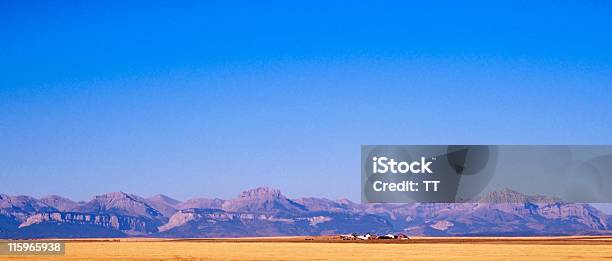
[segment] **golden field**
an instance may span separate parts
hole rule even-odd
[[[576,259],[601,260],[612,260],[612,239],[595,237],[565,238],[414,238],[409,240],[377,242],[349,241],[341,241],[328,238],[295,238],[206,239],[181,240],[163,239],[122,239],[76,240],[67,241],[65,256],[0,256],[0,260],[183,260],[373,260],[407,259],[420,260],[572,260]]]

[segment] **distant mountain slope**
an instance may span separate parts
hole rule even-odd
[[[4,214],[8,216],[12,216],[18,220],[22,221],[26,219],[28,215],[39,212],[48,211],[52,211],[56,210],[56,209],[32,197],[26,196],[11,196],[4,194],[0,194],[0,214]]]
[[[276,189],[266,188],[257,188],[243,192],[237,197],[230,200],[198,198],[181,202],[164,195],[157,195],[146,199],[132,194],[115,192],[97,196],[87,202],[78,203],[58,196],[48,196],[39,200],[28,196],[12,196],[0,194],[0,238],[91,237],[118,237],[141,236],[164,237],[215,237],[312,235],[373,232],[378,233],[406,233],[410,235],[493,235],[564,235],[611,234],[612,218],[588,204],[574,204],[539,196],[529,196],[507,189],[485,194],[477,203],[445,204],[439,203],[417,204],[358,204],[345,199],[335,201],[322,198],[307,198],[289,199]],[[510,201],[515,203],[499,203]]]
[[[165,195],[160,194],[153,196],[146,199],[146,203],[147,203],[154,208],[160,212],[163,216],[168,217],[172,216],[177,210],[177,206],[182,203],[181,202],[177,200],[167,196]]]
[[[340,212],[345,212],[349,210],[346,206],[341,203],[327,199],[321,198],[316,198],[310,197],[308,198],[299,198],[294,200],[294,202],[303,206],[310,211],[319,211]]]
[[[394,232],[393,226],[385,219],[375,215],[365,214],[334,213],[326,212],[310,213],[306,215],[275,217],[275,215],[235,213],[212,209],[188,209],[180,211],[172,217],[169,223],[161,227],[159,236],[166,237],[229,237],[252,236],[264,236],[341,234],[357,232],[364,233],[375,231],[382,233]]]
[[[56,211],[56,209],[34,198],[27,196],[11,196],[4,194],[0,194],[0,238],[8,238],[19,230],[18,228],[21,223],[26,221],[29,216],[40,212],[51,211]]]
[[[135,195],[122,192],[113,192],[102,195],[96,196],[90,201],[73,209],[74,212],[97,213],[110,213],[124,215],[144,217],[154,219],[162,219],[163,216],[160,211],[154,208],[143,198]]]
[[[203,209],[221,209],[223,204],[226,201],[221,199],[215,198],[216,199],[202,198],[196,198],[194,199],[190,199],[177,205],[177,209],[181,210],[182,209],[200,208]]]
[[[245,191],[236,198],[225,201],[222,205],[222,209],[226,211],[235,212],[271,213],[277,213],[294,214],[308,211],[305,207],[285,197],[279,190],[262,187]]]
[[[101,236],[108,235],[146,235],[157,232],[157,227],[167,222],[168,218],[163,216],[158,210],[151,206],[141,197],[121,192],[114,192],[94,197],[88,202],[81,204],[56,196],[45,197],[40,200],[24,196],[14,197],[4,196],[0,198],[0,213],[5,215],[4,221],[7,225],[3,230],[7,231],[2,237],[20,237],[31,236],[32,231],[46,231],[40,235],[47,234],[61,236],[78,237],[80,232],[88,237],[97,235]],[[19,223],[16,230],[11,218]],[[94,233],[91,231],[99,231]]]
[[[65,198],[55,195],[52,195],[41,198],[40,201],[41,202],[56,209],[60,211],[69,211],[79,206],[79,203],[73,201],[69,199]]]

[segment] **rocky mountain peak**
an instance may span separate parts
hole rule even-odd
[[[146,203],[156,209],[166,217],[169,217],[174,214],[177,210],[177,208],[182,202],[165,195],[161,194],[157,194],[157,195],[150,197],[146,199]]]
[[[266,187],[260,187],[242,192],[237,198],[225,201],[222,205],[222,209],[228,211],[244,211],[257,212],[276,213],[280,212],[291,213],[297,213],[307,210],[304,206],[286,198],[279,190]]]
[[[147,198],[148,201],[153,202],[165,203],[166,204],[171,205],[173,206],[181,203],[181,201],[175,199],[170,197],[163,194],[158,194],[151,197]]]
[[[527,195],[508,188],[505,188],[500,190],[490,192],[486,194],[479,199],[479,202],[484,203],[521,203],[519,204],[528,203],[544,203],[561,202],[561,200],[556,198],[536,195],[532,196]]]
[[[480,199],[481,202],[492,203],[523,203],[528,202],[528,196],[508,188],[503,189],[498,191],[493,191],[486,194]]]
[[[71,200],[60,196],[54,195],[50,195],[40,199],[40,201],[61,211],[69,211],[79,205],[75,202]]]
[[[95,199],[133,199],[134,197],[134,196],[124,192],[111,192],[104,194],[95,196]]]
[[[3,193],[0,197],[0,209],[18,209],[25,212],[32,212],[50,209],[53,208],[43,203],[32,197],[20,195],[21,196],[10,196]]]
[[[112,192],[105,194],[96,196],[90,201],[83,205],[76,207],[75,211],[81,212],[96,213],[100,212],[136,216],[143,216],[151,218],[157,218],[163,216],[160,212],[149,204],[145,199],[135,195],[122,192]]]
[[[267,187],[259,187],[254,189],[243,191],[239,196],[239,198],[252,198],[250,199],[257,198],[285,198],[280,191],[280,190]]]

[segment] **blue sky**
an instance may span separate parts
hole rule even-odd
[[[246,189],[263,185],[279,188],[290,197],[313,196],[359,200],[359,148],[363,144],[612,144],[612,5],[606,1],[547,2],[543,1],[494,1],[414,3],[387,1],[366,4],[340,1],[262,2],[184,1],[180,5],[166,2],[45,3],[17,1],[0,5],[0,193],[37,195],[58,194],[79,200],[110,191],[126,191],[145,196],[162,193],[181,199],[199,196],[229,198]]]

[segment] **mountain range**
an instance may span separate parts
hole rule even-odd
[[[567,203],[553,199],[544,199],[540,196],[530,196],[508,189],[489,193],[475,203],[361,204],[345,199],[305,198],[289,199],[276,189],[261,187],[243,192],[233,199],[199,198],[181,201],[162,195],[146,198],[122,192],[114,192],[97,196],[86,202],[77,202],[55,195],[38,199],[27,196],[11,196],[0,193],[0,238],[51,238],[124,237],[225,237],[344,234],[349,233],[403,233],[409,235],[448,236],[524,236],[547,235],[593,235],[612,234],[612,217],[587,204],[579,203]],[[505,203],[509,199],[517,203]]]

